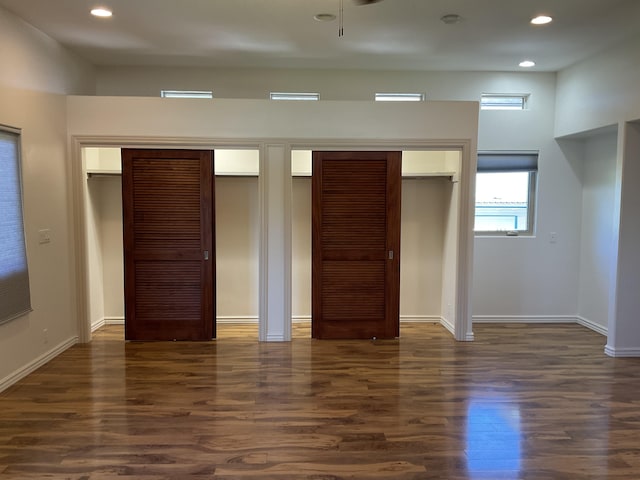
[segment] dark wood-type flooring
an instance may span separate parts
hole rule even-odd
[[[94,480],[137,479],[245,480],[434,479],[452,480],[487,479],[567,480],[640,478],[640,359],[612,359],[603,354],[605,338],[578,325],[476,325],[474,343],[456,343],[440,325],[403,323],[399,340],[369,341],[310,340],[307,326],[295,326],[296,338],[290,343],[257,343],[256,327],[219,325],[220,339],[206,343],[172,342],[124,343],[122,327],[101,328],[90,345],[76,345],[0,395],[0,479]]]

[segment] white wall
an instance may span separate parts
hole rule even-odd
[[[583,175],[582,220],[581,241],[579,307],[578,313],[581,319],[606,334],[608,326],[609,297],[612,286],[612,260],[615,259],[614,244],[615,182],[617,150],[617,130],[586,139],[583,143],[584,156]]]
[[[104,307],[104,316],[107,321],[119,320],[124,318],[123,280],[124,276],[123,263],[123,236],[121,178],[116,176],[97,177],[90,180],[97,187],[100,198],[99,211],[102,252]]]
[[[0,326],[0,391],[62,350],[77,340],[77,317],[75,308],[74,247],[70,232],[72,220],[67,171],[66,101],[64,93],[90,93],[93,88],[92,68],[66,52],[49,38],[0,7],[0,56],[6,68],[0,69],[0,123],[22,129],[22,167],[25,231],[33,312]],[[38,244],[38,229],[51,229],[51,243]]]
[[[269,69],[124,67],[100,67],[98,71],[97,94],[103,96],[142,96],[159,97],[161,89],[212,90],[215,98],[258,99],[268,99],[270,91],[318,92],[321,100],[373,100],[376,92],[405,92],[426,93],[426,100],[468,100],[479,101],[481,93],[529,93],[534,106],[547,101],[540,94],[539,84],[555,80],[555,73],[527,73],[395,71],[331,70],[313,69],[303,70]]]
[[[292,184],[292,210],[291,214],[292,224],[292,315],[294,319],[311,319],[312,265],[312,182],[311,177],[301,177],[293,177]]]
[[[451,179],[446,177],[405,178],[402,180],[400,270],[401,275],[400,288],[400,314],[402,320],[428,320],[440,322],[442,315],[441,299],[442,293],[444,234],[445,215],[448,209]]]
[[[555,135],[560,137],[592,130],[626,121],[632,121],[640,118],[640,97],[638,90],[640,79],[640,35],[639,35],[600,53],[558,73],[557,106],[555,121]]]
[[[612,296],[610,317],[616,320],[610,324],[605,352],[611,356],[620,357],[632,356],[640,358],[640,327],[637,314],[640,310],[640,296],[637,291],[640,281],[640,255],[637,250],[640,243],[640,216],[637,209],[640,204],[640,154],[640,121],[625,124],[620,136],[618,145],[623,154],[619,158],[616,181],[617,189],[620,193],[619,222],[617,232],[618,247],[617,268],[615,275],[616,288]]]
[[[557,321],[575,321],[578,308],[578,288],[582,186],[579,169],[565,157],[553,137],[555,82],[552,76],[528,87],[523,86],[520,91],[531,91],[530,111],[484,111],[480,112],[479,150],[539,151],[536,212],[536,228],[533,236],[506,237],[477,237],[475,242],[474,289],[474,321],[552,322]],[[550,237],[551,232],[557,233],[557,242],[551,244]]]
[[[219,320],[257,320],[259,311],[259,254],[260,224],[258,186],[258,177],[229,177],[217,176],[215,180],[216,268],[216,314]]]
[[[83,193],[85,197],[85,206],[87,253],[89,261],[88,275],[89,281],[87,287],[90,300],[88,314],[93,331],[103,325],[105,316],[104,291],[103,245],[101,230],[101,207],[102,201],[101,182],[98,178],[88,181],[84,186]],[[85,165],[94,163],[99,165],[99,149],[91,149],[84,152],[84,159]]]
[[[637,124],[631,122],[640,119],[640,96],[637,91],[640,80],[640,34],[579,63],[559,73],[558,80],[555,134],[559,137],[581,134],[588,135],[593,130],[613,126],[617,131],[614,207],[614,229],[610,261],[613,265],[612,284],[609,299],[607,354],[614,356],[640,355],[640,328],[637,321],[637,288],[639,280],[637,247],[639,239],[637,228],[638,185],[640,181],[637,168],[638,150]]]

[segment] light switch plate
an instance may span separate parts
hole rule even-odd
[[[38,231],[38,236],[39,244],[43,244],[50,243],[51,241],[51,234],[50,229],[42,229]]]

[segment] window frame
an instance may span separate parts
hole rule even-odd
[[[482,93],[480,100],[480,110],[485,111],[523,111],[528,110],[529,100],[530,102],[530,94],[514,93],[504,94],[494,93]],[[506,102],[500,103],[489,104],[489,102],[485,103],[485,100],[490,100],[492,99],[518,99],[521,101],[520,105],[510,105]]]
[[[203,99],[213,99],[213,91],[197,90],[161,90],[161,98],[180,98]]]
[[[537,194],[538,182],[538,164],[539,152],[478,152],[478,166],[476,171],[476,175],[480,173],[495,173],[528,172],[527,224],[527,230],[475,230],[475,222],[477,207],[477,203],[474,198],[474,236],[483,237],[534,237],[536,230]],[[487,167],[483,166],[483,162],[480,160],[482,156],[491,157],[494,161]],[[499,157],[504,157],[504,166],[498,165],[496,161]]]
[[[397,93],[387,92],[377,92],[374,96],[374,100],[378,102],[418,102],[425,101],[426,97],[425,93],[413,93],[409,92],[403,93],[395,92]]]
[[[270,100],[277,101],[320,101],[320,94],[316,92],[270,92]]]

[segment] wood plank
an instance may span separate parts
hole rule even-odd
[[[640,359],[611,359],[603,354],[605,338],[578,325],[476,325],[474,343],[457,343],[439,324],[404,324],[399,340],[311,340],[309,324],[295,323],[292,343],[257,343],[257,325],[219,325],[219,340],[212,342],[123,342],[123,327],[110,325],[99,330],[91,344],[74,346],[0,395],[0,478],[73,480],[138,479],[347,479],[525,479],[530,480],[635,479],[640,468],[640,447],[637,434],[640,423]]]

